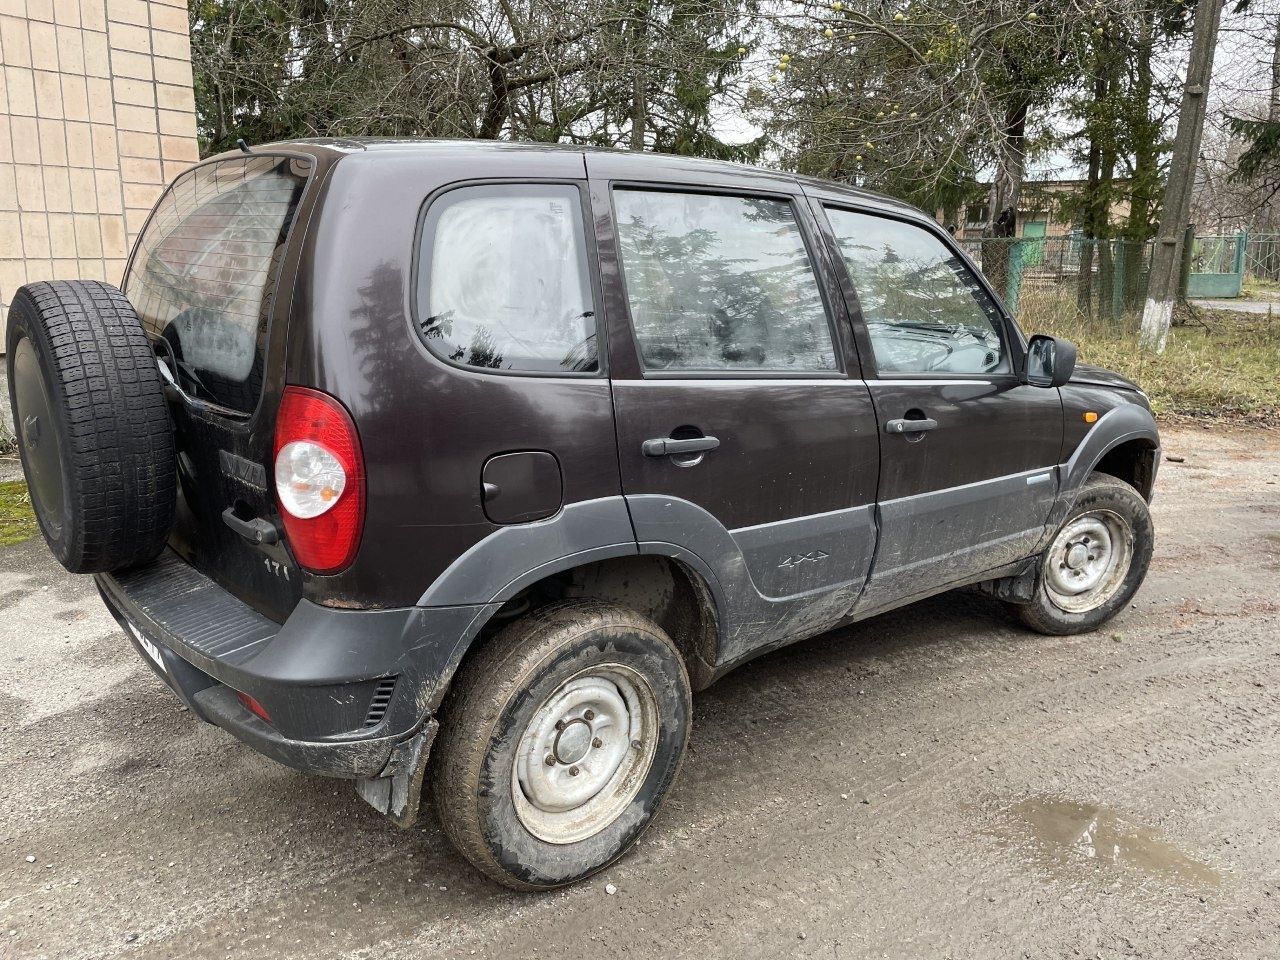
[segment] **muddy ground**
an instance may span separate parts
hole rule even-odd
[[[994,602],[970,593],[950,595],[815,639],[748,665],[696,699],[694,747],[672,796],[641,845],[616,866],[578,887],[548,895],[514,895],[483,882],[447,846],[434,822],[405,834],[382,822],[344,783],[308,778],[271,763],[185,713],[140,661],[97,600],[90,581],[61,574],[38,541],[0,551],[0,957],[251,958],[570,957],[1244,958],[1280,956],[1280,432],[1186,426],[1166,430],[1166,452],[1186,461],[1163,464],[1156,503],[1157,559],[1136,604],[1101,634],[1055,640],[1025,633]]]

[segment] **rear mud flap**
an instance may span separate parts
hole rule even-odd
[[[410,739],[396,746],[383,772],[377,778],[361,778],[356,781],[356,791],[364,800],[398,826],[407,830],[415,824],[418,817],[425,770],[432,745],[438,730],[438,721],[429,718],[421,730]]]

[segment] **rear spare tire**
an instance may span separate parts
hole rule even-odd
[[[96,281],[37,282],[18,288],[9,312],[6,345],[8,384],[17,442],[37,521],[54,556],[72,574],[117,570],[155,558],[163,548],[174,516],[176,490],[174,441],[157,362],[135,311],[118,288]]]

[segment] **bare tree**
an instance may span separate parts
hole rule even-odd
[[[204,0],[192,8],[193,55],[201,132],[208,150],[228,148],[238,136],[255,141],[302,135],[401,135],[522,139],[658,146],[681,152],[733,152],[716,139],[707,119],[712,102],[732,86],[739,71],[745,10],[724,0],[592,0],[570,5],[544,0],[348,0],[342,3],[325,0]]]

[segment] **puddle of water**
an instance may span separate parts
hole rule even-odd
[[[1033,837],[1040,846],[1060,860],[1087,860],[1111,866],[1135,868],[1146,873],[1174,879],[1198,887],[1218,885],[1221,875],[1210,866],[1191,857],[1163,838],[1155,831],[1128,823],[1115,811],[1109,808],[1044,797],[1033,797],[1015,805],[1011,811],[1029,826]]]

